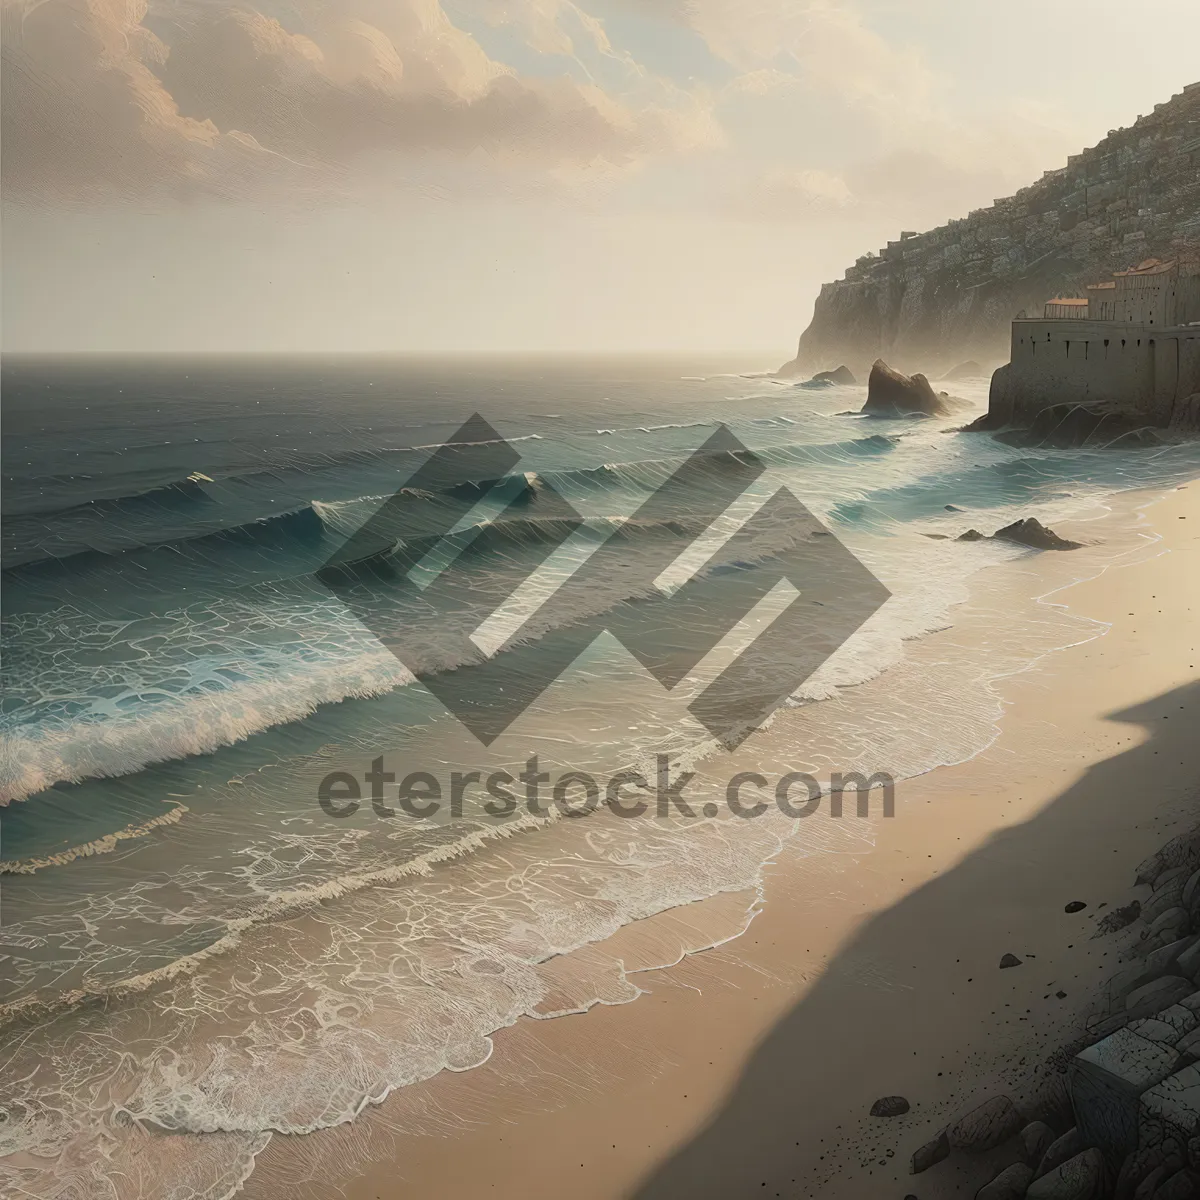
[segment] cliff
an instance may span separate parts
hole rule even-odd
[[[1084,285],[1151,256],[1170,258],[1180,245],[1200,241],[1200,83],[1194,83],[1127,129],[1112,132],[1101,142],[1012,196],[924,234],[905,233],[878,253],[862,256],[840,280],[822,286],[811,323],[800,339],[796,358],[780,369],[781,375],[794,376],[847,363],[856,373],[880,356],[901,370],[937,373],[968,357],[990,366],[1008,359],[1011,322],[1020,312],[1040,317],[1045,301],[1057,295],[1083,295]]]

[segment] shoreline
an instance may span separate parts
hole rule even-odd
[[[1200,539],[1176,518],[1200,521],[1200,490],[1183,488],[1140,510],[1164,539],[1153,558],[1066,586],[1071,612],[1112,623],[1107,635],[1059,651],[998,683],[1007,710],[996,739],[973,759],[901,782],[896,793],[902,821],[877,823],[875,847],[806,859],[786,846],[767,869],[762,910],[736,942],[639,977],[640,1004],[601,1001],[584,1016],[523,1022],[497,1033],[491,1061],[466,1073],[441,1075],[397,1093],[347,1126],[299,1139],[274,1138],[244,1188],[247,1196],[302,1195],[301,1177],[310,1181],[311,1193],[380,1196],[398,1180],[445,1195],[529,1195],[530,1188],[586,1196],[682,1194],[664,1181],[689,1161],[689,1141],[716,1117],[708,1141],[730,1120],[721,1110],[728,1091],[755,1074],[756,1047],[779,1033],[791,1010],[814,1004],[847,969],[856,986],[838,985],[841,1003],[879,1018],[879,996],[905,997],[915,989],[902,973],[855,959],[854,940],[888,912],[987,853],[988,841],[1038,819],[1072,771],[1094,769],[1132,743],[1126,728],[1104,717],[1134,697],[1151,701],[1196,674],[1187,664],[1171,664],[1170,645],[1122,616],[1154,601],[1186,605],[1186,586],[1175,577],[1183,560],[1170,553]],[[1006,1037],[1019,1030],[1045,1049],[1077,1025],[1092,993],[1085,979],[1052,1009],[1030,996],[1031,1021],[1018,1020],[991,1048],[952,1089],[946,1066],[930,1080],[899,1069],[905,1045],[923,1045],[907,1055],[924,1063],[948,1013],[914,1023],[911,1041],[865,1038],[873,1065],[856,1085],[845,1079],[845,1060],[828,1038],[800,1037],[807,1079],[797,1095],[779,1098],[797,1109],[784,1180],[768,1143],[751,1154],[732,1149],[721,1161],[742,1163],[749,1175],[718,1179],[711,1162],[682,1189],[689,1194],[736,1195],[745,1186],[802,1178],[806,1164],[821,1166],[803,1194],[865,1196],[867,1169],[890,1196],[907,1176],[907,1155],[936,1120],[986,1094],[1004,1073]],[[1171,768],[1158,804],[1106,859],[1094,852],[1076,876],[1089,906],[1079,919],[1062,915],[1062,902],[1040,914],[1055,932],[1080,934],[1070,953],[1040,939],[992,879],[984,892],[1008,914],[1008,947],[1026,960],[1024,969],[1000,974],[986,956],[973,967],[971,996],[940,960],[925,962],[917,976],[922,994],[940,983],[973,1006],[1010,1004],[1034,973],[1098,977],[1113,955],[1086,942],[1098,905],[1123,903],[1133,879],[1129,867],[1166,839],[1158,827],[1186,804],[1186,769]],[[914,1101],[912,1114],[889,1123],[865,1117],[874,1098],[897,1092]],[[956,809],[951,830],[944,819],[954,797],[990,794],[1002,802]],[[854,1169],[881,1133],[891,1140],[870,1168]],[[787,918],[790,900],[812,917],[800,933]],[[976,1025],[950,1022],[967,1056]],[[781,1136],[781,1117],[768,1114],[755,1127]],[[1111,665],[1129,665],[1127,681],[1113,680]],[[336,1180],[326,1177],[332,1160],[343,1166]],[[923,1175],[922,1193],[943,1184]],[[1001,945],[993,915],[983,922]],[[1017,747],[1026,763],[1012,775]],[[681,1157],[653,1179],[674,1151]],[[1065,589],[1043,591],[1042,603]],[[970,932],[951,921],[956,936]]]

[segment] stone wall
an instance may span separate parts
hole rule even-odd
[[[1005,411],[993,414],[997,422],[1028,424],[1042,410],[1054,405],[1110,406],[1159,428],[1178,422],[1182,402],[1200,391],[1200,327],[1157,330],[1102,321],[1044,319],[1015,321],[1011,328],[1010,363],[1004,383]]]
[[[858,373],[880,356],[904,371],[939,372],[968,357],[991,366],[1004,360],[1009,348],[1010,323],[1020,312],[1039,313],[1048,298],[1085,294],[1085,286],[1152,256],[1193,258],[1200,243],[1200,86],[1197,82],[1126,129],[1111,132],[1102,142],[1013,196],[924,234],[904,235],[875,254],[864,255],[839,281],[823,285],[811,323],[800,339],[797,357],[780,370],[784,375],[806,374],[845,363]]]

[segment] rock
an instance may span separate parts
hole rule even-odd
[[[1134,989],[1126,996],[1126,1010],[1131,1013],[1136,1012],[1140,1015],[1149,1015],[1178,1002],[1192,993],[1194,986],[1190,980],[1171,975],[1167,975]]]
[[[1032,1167],[1040,1163],[1049,1147],[1055,1141],[1053,1132],[1043,1121],[1032,1121],[1021,1130],[1020,1135],[1024,1158]]]
[[[1087,1147],[1083,1137],[1078,1127],[1072,1127],[1053,1142],[1047,1149],[1035,1172],[1035,1178],[1039,1178],[1053,1170],[1079,1153]]]
[[[945,511],[954,512],[963,512],[967,510],[965,510],[955,505],[951,504],[946,504],[944,507]]]
[[[947,1132],[943,1131],[936,1137],[919,1148],[913,1153],[911,1163],[911,1174],[921,1173],[945,1159],[950,1154],[950,1145]]]
[[[1011,953],[1004,954],[999,963],[999,969],[1005,969],[1022,965],[1023,960]]]
[[[1084,1151],[1034,1181],[1026,1193],[1028,1200],[1100,1200],[1104,1195],[1106,1184],[1106,1173],[1103,1157],[1098,1149],[1093,1148]]]
[[[1152,922],[1162,913],[1174,908],[1186,908],[1182,903],[1184,881],[1177,877],[1166,883],[1158,883],[1150,897],[1143,903],[1141,915],[1146,922]]]
[[[1200,1176],[1188,1168],[1184,1168],[1159,1185],[1153,1194],[1153,1200],[1200,1200]]]
[[[1200,869],[1193,871],[1186,881],[1181,896],[1181,906],[1191,912],[1200,898]]]
[[[1138,867],[1136,883],[1141,884],[1154,884],[1164,872],[1175,867],[1186,866],[1193,870],[1200,868],[1200,833],[1193,831],[1177,837],[1145,861]]]
[[[1091,446],[1102,448],[1126,448],[1161,445],[1162,441],[1142,416],[1115,407],[1098,404],[1060,403],[1036,410],[1026,428],[1005,430],[996,434],[996,440],[1017,447],[1037,447],[1067,449]],[[1015,423],[1021,420],[1020,396],[1015,395],[1007,399],[1007,410],[1013,414],[1008,421]]]
[[[1101,918],[1097,923],[1097,930],[1094,936],[1098,937],[1118,931],[1133,923],[1140,916],[1141,908],[1141,902],[1135,899],[1128,904],[1112,910]]]
[[[1158,1184],[1177,1168],[1173,1164],[1168,1171],[1165,1166],[1165,1151],[1160,1143],[1139,1148],[1125,1159],[1120,1168],[1114,1190],[1115,1200],[1131,1200],[1147,1178],[1153,1175],[1153,1180],[1149,1185],[1151,1193]]]
[[[990,1099],[961,1118],[946,1131],[950,1146],[972,1153],[977,1153],[994,1148],[1016,1134],[1024,1126],[1024,1122],[1012,1101],[1006,1095]]]
[[[992,537],[1037,549],[1048,550],[1070,550],[1081,548],[1082,544],[1061,538],[1051,530],[1042,525],[1036,518],[1028,518],[1018,521],[997,531]]]
[[[1151,923],[1146,933],[1146,940],[1168,938],[1173,941],[1185,934],[1188,923],[1188,912],[1181,907],[1174,907],[1161,912]]]
[[[1033,1176],[1032,1169],[1024,1163],[1017,1163],[1002,1171],[992,1180],[977,1192],[974,1200],[1023,1200]]]
[[[1122,1002],[1134,990],[1167,974],[1187,974],[1185,969],[1177,967],[1177,963],[1184,953],[1196,943],[1197,939],[1192,937],[1178,939],[1153,949],[1145,955],[1142,962],[1133,964],[1119,972],[1108,982],[1108,994],[1112,1003]]]
[[[867,401],[861,411],[866,414],[893,417],[917,415],[926,416],[942,416],[950,412],[950,406],[935,392],[924,375],[907,376],[895,370],[880,359],[874,363],[869,377]]]
[[[1200,1132],[1200,1065],[1194,1064],[1183,1068],[1142,1094],[1142,1121],[1150,1120],[1176,1133],[1186,1141]]]
[[[906,1098],[899,1096],[885,1096],[875,1101],[870,1110],[870,1116],[880,1118],[889,1118],[907,1114],[910,1110],[910,1105]]]
[[[1044,526],[1035,518],[1026,518],[1013,523],[996,531],[990,538],[1009,542],[1040,550],[1071,550],[1080,548],[1082,544],[1061,538],[1051,530]],[[958,536],[957,541],[970,542],[985,540],[986,535],[973,528]]]
[[[941,377],[941,381],[950,381],[984,377],[986,373],[979,363],[971,359],[959,364]]]
[[[1195,981],[1200,973],[1200,940],[1194,940],[1189,947],[1179,954],[1176,963],[1178,970],[1184,975]]]
[[[1064,912],[1071,914],[1083,911],[1087,906],[1086,902],[1076,900],[1068,903],[1064,908]]]
[[[1073,1154],[1086,1145],[1099,1147],[1116,1161],[1137,1149],[1141,1094],[1170,1076],[1181,1058],[1172,1044],[1163,1045],[1125,1027],[1076,1055],[1069,1068],[1069,1082],[1080,1144],[1071,1148]],[[1060,1161],[1072,1155],[1060,1151]]]
[[[1151,1200],[1158,1188],[1159,1184],[1163,1182],[1174,1173],[1174,1165],[1160,1164],[1149,1173],[1141,1182],[1133,1193],[1133,1200]]]
[[[813,376],[809,382],[813,383],[826,382],[824,383],[852,386],[856,384],[855,376],[844,364],[833,370],[820,372]]]

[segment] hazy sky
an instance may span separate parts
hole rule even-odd
[[[766,366],[789,356],[820,284],[904,228],[924,229],[1007,194],[1200,77],[1200,2],[1161,0],[1153,6],[1154,37],[1126,0],[1092,0],[1083,7],[1037,0],[189,0],[3,0],[3,342],[9,350],[762,350]]]

